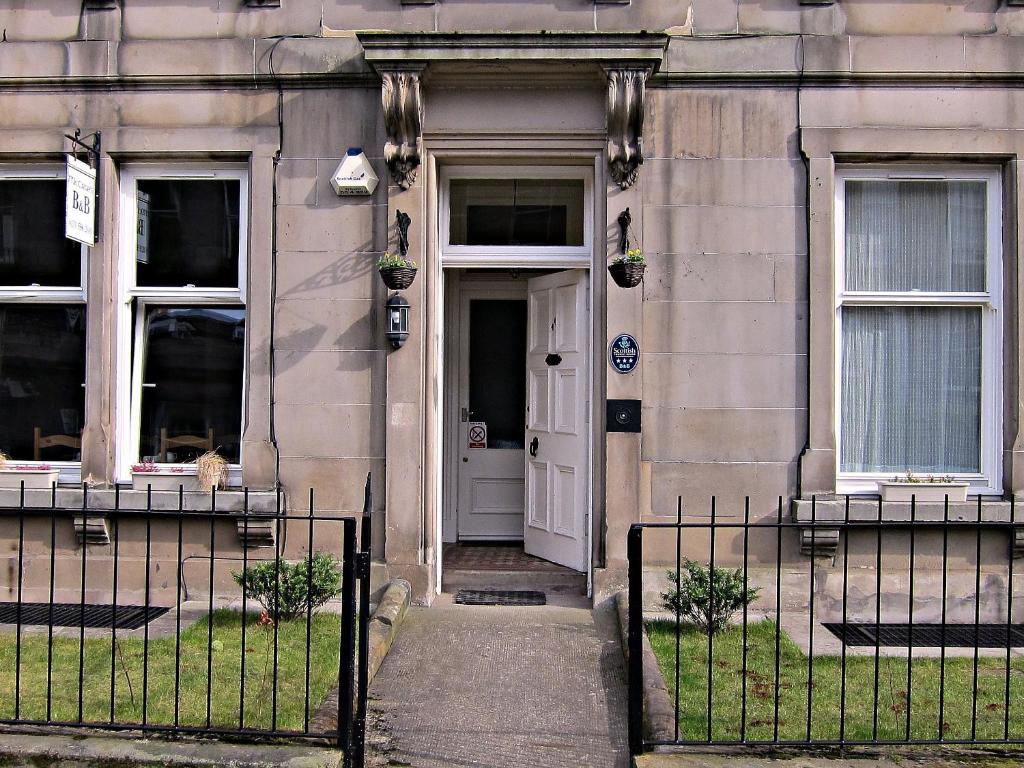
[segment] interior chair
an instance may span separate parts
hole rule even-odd
[[[81,449],[81,438],[72,435],[58,434],[42,436],[42,428],[37,426],[33,429],[34,434],[33,445],[33,459],[36,461],[42,461],[41,451],[45,449],[59,446],[71,448],[80,451]]]
[[[214,429],[208,428],[206,436],[198,435],[183,435],[169,436],[167,428],[160,428],[160,441],[159,462],[164,463],[168,462],[167,455],[169,449],[181,447],[202,449],[203,452],[212,451],[214,446]]]

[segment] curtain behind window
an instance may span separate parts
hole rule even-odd
[[[893,306],[845,306],[842,310],[841,419],[841,472],[894,472],[972,473],[980,471],[982,308],[975,306],[899,306],[895,300]],[[986,184],[982,181],[906,180],[851,180],[846,183],[845,279],[847,291],[972,293],[985,291],[986,233]]]
[[[846,225],[845,286],[847,291],[898,291],[979,292],[985,290],[986,188],[984,181],[886,180],[851,180],[846,183]]]

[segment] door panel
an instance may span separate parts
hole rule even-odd
[[[528,403],[526,446],[536,445],[535,455],[527,456],[526,493],[527,509],[524,539],[527,552],[580,571],[586,570],[587,560],[585,525],[588,499],[586,486],[588,454],[585,428],[589,377],[586,339],[589,320],[586,270],[567,270],[528,280],[528,325],[529,349],[527,357]]]
[[[525,369],[527,338],[527,301],[522,290],[463,290],[460,312],[460,417],[457,458],[458,486],[457,525],[459,539],[519,539],[523,537],[525,499],[523,410],[527,399],[527,388],[521,372]],[[486,448],[470,448],[469,423],[482,422],[487,424]]]

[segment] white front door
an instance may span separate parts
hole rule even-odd
[[[523,377],[527,342],[525,291],[520,289],[463,289],[461,293],[460,322],[460,395],[458,441],[458,539],[463,540],[517,540],[523,537],[524,501],[524,432],[525,382]]]
[[[588,359],[588,283],[586,270],[566,270],[528,280],[528,314],[527,387],[525,552],[580,571],[587,570],[586,510],[588,505],[587,484],[587,423],[589,382]]]

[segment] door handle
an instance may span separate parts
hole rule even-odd
[[[536,457],[538,452],[539,442],[537,436],[534,436],[529,445],[529,451],[531,457]]]

